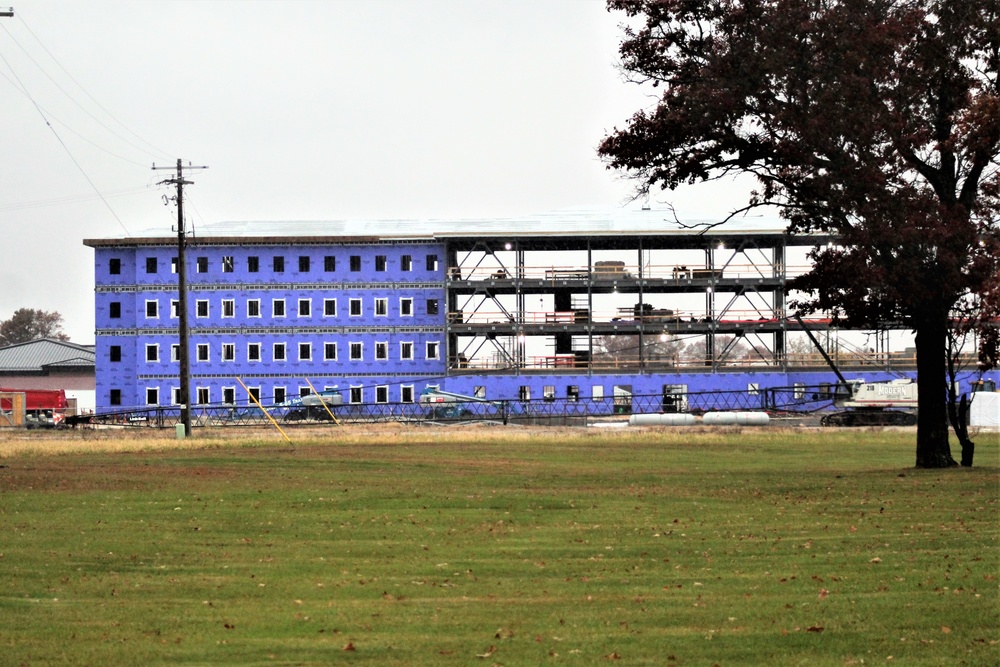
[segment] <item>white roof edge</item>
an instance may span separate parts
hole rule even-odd
[[[600,211],[572,209],[524,216],[476,219],[468,218],[438,219],[374,220],[227,221],[200,225],[191,236],[193,241],[217,238],[245,238],[249,240],[261,238],[377,238],[385,240],[432,240],[438,238],[489,236],[613,236],[625,235],[646,236],[725,236],[749,234],[786,234],[788,222],[774,213],[733,218],[723,223],[727,215],[689,217],[678,223],[674,217],[674,212],[667,209],[623,209],[611,211]],[[175,233],[162,229],[142,231],[131,235],[136,241],[173,238]],[[100,240],[131,240],[118,236],[110,236]]]

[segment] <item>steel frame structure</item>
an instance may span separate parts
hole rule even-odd
[[[829,239],[795,237],[782,233],[749,234],[738,237],[709,233],[654,236],[581,236],[448,239],[446,245],[449,268],[446,278],[448,311],[447,330],[449,373],[494,371],[527,372],[534,370],[601,370],[599,338],[629,335],[638,339],[637,352],[629,364],[637,372],[664,370],[664,360],[652,354],[661,336],[695,336],[705,339],[705,370],[719,368],[740,339],[748,343],[758,364],[787,370],[786,338],[789,331],[801,330],[801,325],[788,319],[786,289],[788,277],[787,250],[790,245],[812,247]],[[690,299],[699,296],[704,305],[696,310],[653,308],[648,299]],[[611,313],[595,311],[595,301],[610,295],[632,303]],[[528,357],[526,350],[543,340],[555,349],[541,360]],[[634,257],[634,262],[595,260],[605,250],[619,257]],[[827,319],[807,321],[809,328],[824,329],[830,325]],[[534,309],[526,305],[536,298],[553,306]],[[547,263],[532,264],[527,259],[544,252]],[[700,264],[676,258],[701,253]],[[667,259],[665,264],[654,264],[650,259],[653,252]],[[483,361],[483,350],[493,351],[495,361]]]

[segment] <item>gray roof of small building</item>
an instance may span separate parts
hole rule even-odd
[[[22,343],[0,347],[0,372],[10,373],[15,372],[40,372],[50,368],[62,368],[93,369],[95,365],[95,352],[93,346],[86,346],[53,339],[44,338]]]
[[[611,211],[576,209],[506,218],[414,219],[380,220],[244,221],[226,221],[197,226],[192,235],[201,239],[274,241],[283,240],[431,240],[448,238],[586,236],[694,236],[707,231],[713,236],[768,235],[785,235],[788,222],[773,212],[739,216],[722,223],[725,216],[677,219],[671,209],[622,209]],[[152,241],[176,241],[176,235],[165,227],[138,232],[126,239],[119,236],[84,240],[88,246],[136,245]]]

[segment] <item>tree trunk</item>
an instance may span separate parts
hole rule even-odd
[[[969,437],[967,423],[968,419],[969,403],[967,394],[962,394],[960,400],[954,395],[958,392],[949,388],[948,392],[947,411],[949,420],[953,431],[957,437],[961,448],[961,465],[965,467],[971,467],[973,463],[975,444]],[[948,382],[954,382],[955,374],[949,370],[948,377]]]
[[[960,426],[957,431],[961,446],[961,466],[970,468],[973,464],[975,445],[968,435],[968,416],[970,405],[966,394],[962,394],[958,412],[958,421]]]
[[[943,468],[957,465],[950,452],[946,393],[947,389],[947,378],[945,353],[946,349],[948,319],[946,314],[940,317],[931,316],[918,323],[916,330],[917,369],[919,386],[918,395],[918,415],[916,468]]]

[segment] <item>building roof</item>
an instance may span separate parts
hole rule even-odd
[[[44,338],[22,343],[0,347],[0,373],[27,373],[58,369],[93,370],[95,366],[95,352],[93,346],[85,346],[59,340]]]
[[[413,220],[239,221],[218,222],[199,226],[192,235],[198,239],[229,243],[243,241],[270,242],[290,241],[299,242],[346,241],[433,240],[505,236],[509,237],[696,236],[707,233],[714,237],[757,235],[786,235],[787,221],[772,213],[741,216],[722,223],[723,218],[695,218],[678,220],[670,209],[624,208],[608,212],[585,209],[574,209],[508,218],[468,218],[449,220],[433,219]],[[84,240],[90,247],[176,243],[176,235],[166,228],[141,231],[130,238],[114,237]]]

